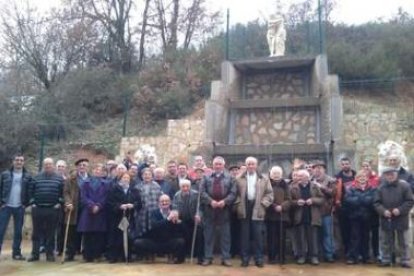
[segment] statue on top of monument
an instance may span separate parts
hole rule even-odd
[[[278,0],[276,5],[277,9],[276,13],[269,16],[267,20],[268,29],[267,30],[267,40],[271,57],[284,56],[285,52],[286,30],[284,26],[284,19],[281,13],[281,7],[280,0]]]

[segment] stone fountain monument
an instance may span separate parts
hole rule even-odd
[[[221,69],[221,80],[213,81],[211,87],[211,98],[206,102],[205,109],[206,126],[205,145],[210,145],[210,149],[213,155],[222,155],[231,163],[243,162],[246,157],[250,155],[258,157],[260,170],[264,171],[274,164],[281,165],[285,171],[290,172],[291,161],[295,157],[302,158],[306,160],[321,159],[327,162],[329,173],[333,170],[335,143],[341,137],[342,106],[337,75],[328,75],[327,59],[325,55],[303,57],[289,57],[283,56],[223,62]]]

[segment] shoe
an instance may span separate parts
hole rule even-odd
[[[203,261],[202,259],[199,259],[197,262],[198,265],[202,265]]]
[[[276,259],[269,259],[268,262],[268,264],[272,265],[277,264],[277,263]]]
[[[226,267],[231,267],[232,265],[231,261],[229,260],[223,260],[221,264]]]
[[[178,259],[174,260],[173,264],[181,264],[185,262],[185,259],[183,258],[176,258]]]
[[[300,257],[299,259],[298,257],[297,264],[301,265],[305,264],[306,261],[304,257]]]
[[[334,263],[335,261],[333,257],[328,257],[325,259],[327,263]]]
[[[353,259],[348,259],[346,262],[347,265],[352,265],[356,264],[356,261]]]
[[[312,257],[311,260],[311,264],[314,265],[319,265],[319,261],[317,257]]]
[[[26,261],[31,262],[39,261],[39,256],[31,256],[31,258],[30,256],[28,260]]]
[[[48,255],[47,257],[46,255],[46,260],[49,262],[55,262],[55,258],[54,255]]]
[[[401,263],[400,267],[401,266],[403,268],[411,269],[413,267],[408,263]]]
[[[68,256],[70,255],[66,256],[64,261],[66,262],[70,262],[74,261],[74,256]]]
[[[207,266],[212,265],[212,260],[209,260],[208,259],[204,260],[201,264],[203,266]]]
[[[382,262],[377,266],[382,267],[391,267],[391,264],[387,262]]]
[[[26,260],[26,258],[20,254],[16,254],[18,255],[13,255],[12,258],[13,260],[22,261]]]
[[[247,261],[242,261],[241,263],[241,267],[248,267],[249,266],[249,262]]]
[[[264,265],[263,261],[256,261],[255,265],[260,268],[263,268],[264,266]]]

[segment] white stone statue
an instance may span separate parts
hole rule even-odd
[[[401,145],[393,141],[389,140],[387,140],[387,141],[378,145],[378,171],[379,175],[381,175],[383,171],[384,167],[388,167],[389,166],[388,161],[390,158],[394,158],[398,160],[399,165],[405,169],[408,170],[408,163],[406,155],[404,151],[404,147]]]
[[[285,30],[283,16],[280,14],[271,15],[267,23],[268,24],[267,37],[267,41],[269,46],[270,56],[273,57],[280,56],[284,56],[285,54],[286,28]]]
[[[139,149],[135,152],[134,157],[136,162],[139,163],[157,164],[157,156],[155,152],[155,147],[152,146],[148,144],[142,144]]]

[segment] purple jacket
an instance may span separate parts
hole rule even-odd
[[[78,232],[107,232],[106,210],[105,208],[108,191],[108,186],[103,179],[94,177],[92,177],[84,182],[81,188],[81,212],[77,228]],[[99,207],[99,211],[95,214],[92,213],[93,206],[96,205]]]

